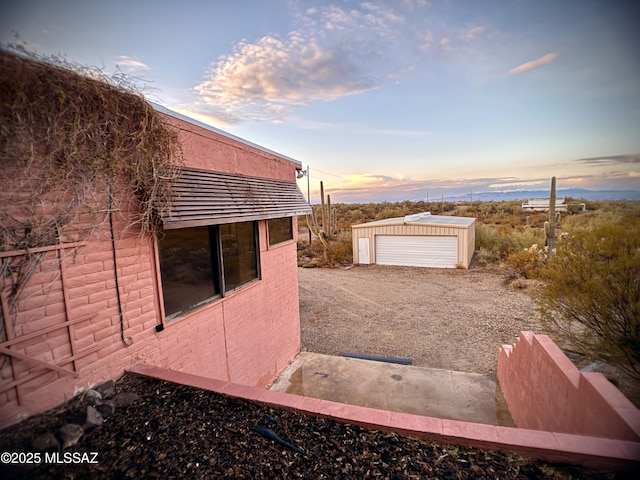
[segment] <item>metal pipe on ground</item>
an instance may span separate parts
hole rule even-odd
[[[391,357],[366,354],[362,354],[345,352],[341,352],[340,356],[344,357],[360,359],[374,361],[404,365],[411,365],[413,359],[409,358]]]

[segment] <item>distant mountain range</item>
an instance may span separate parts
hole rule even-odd
[[[444,196],[445,201],[470,201],[472,197],[472,201],[493,201],[495,202],[517,200],[526,200],[530,198],[549,198],[549,190],[515,190],[513,191],[475,192],[462,195]],[[613,200],[640,200],[640,190],[590,190],[578,188],[572,189],[562,189],[557,191],[557,197],[570,197],[576,200],[581,199],[592,201]]]

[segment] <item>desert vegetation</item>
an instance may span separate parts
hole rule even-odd
[[[636,380],[640,380],[640,214],[605,211],[592,216],[580,219],[567,226],[568,233],[563,241],[558,243],[557,254],[539,270],[544,285],[539,297],[540,312],[546,329],[559,339],[593,360],[603,360],[618,367]]]
[[[351,226],[364,223],[428,211],[435,215],[451,215],[477,218],[475,264],[484,265],[505,265],[511,255],[520,254],[534,245],[543,251],[545,243],[544,223],[548,221],[548,212],[527,212],[522,210],[520,200],[501,202],[469,202],[465,203],[412,201],[356,204],[337,203],[330,206],[335,213],[335,228],[328,244],[327,259],[324,258],[323,244],[317,236],[312,233],[310,242],[307,218],[303,216],[299,218],[299,265],[304,267],[313,266],[334,267],[351,264],[352,260],[351,233]],[[634,209],[625,202],[589,202],[579,199],[567,199],[571,211],[562,215],[560,230],[563,222],[573,217],[592,214],[596,212],[602,213]],[[577,215],[579,203],[587,204],[588,213]],[[320,205],[313,205],[317,218],[320,217]],[[514,268],[521,259],[513,258]],[[524,269],[518,273],[527,276]]]

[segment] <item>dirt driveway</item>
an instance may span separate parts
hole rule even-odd
[[[539,330],[536,318],[535,305],[527,289],[520,290],[510,285],[507,272],[497,269],[476,268],[468,270],[459,270],[379,266],[374,265],[349,269],[299,268],[302,350],[334,355],[344,352],[412,358],[414,365],[483,374],[495,379],[498,351],[501,344],[512,344],[521,330]]]

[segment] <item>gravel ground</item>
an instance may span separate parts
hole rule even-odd
[[[299,268],[302,350],[333,355],[345,352],[412,358],[413,365],[483,374],[495,379],[498,350],[502,344],[511,344],[522,330],[540,331],[536,318],[535,304],[531,296],[532,287],[520,290],[513,285],[508,271],[493,268],[453,269],[436,269],[381,266],[372,266],[347,269]]]

